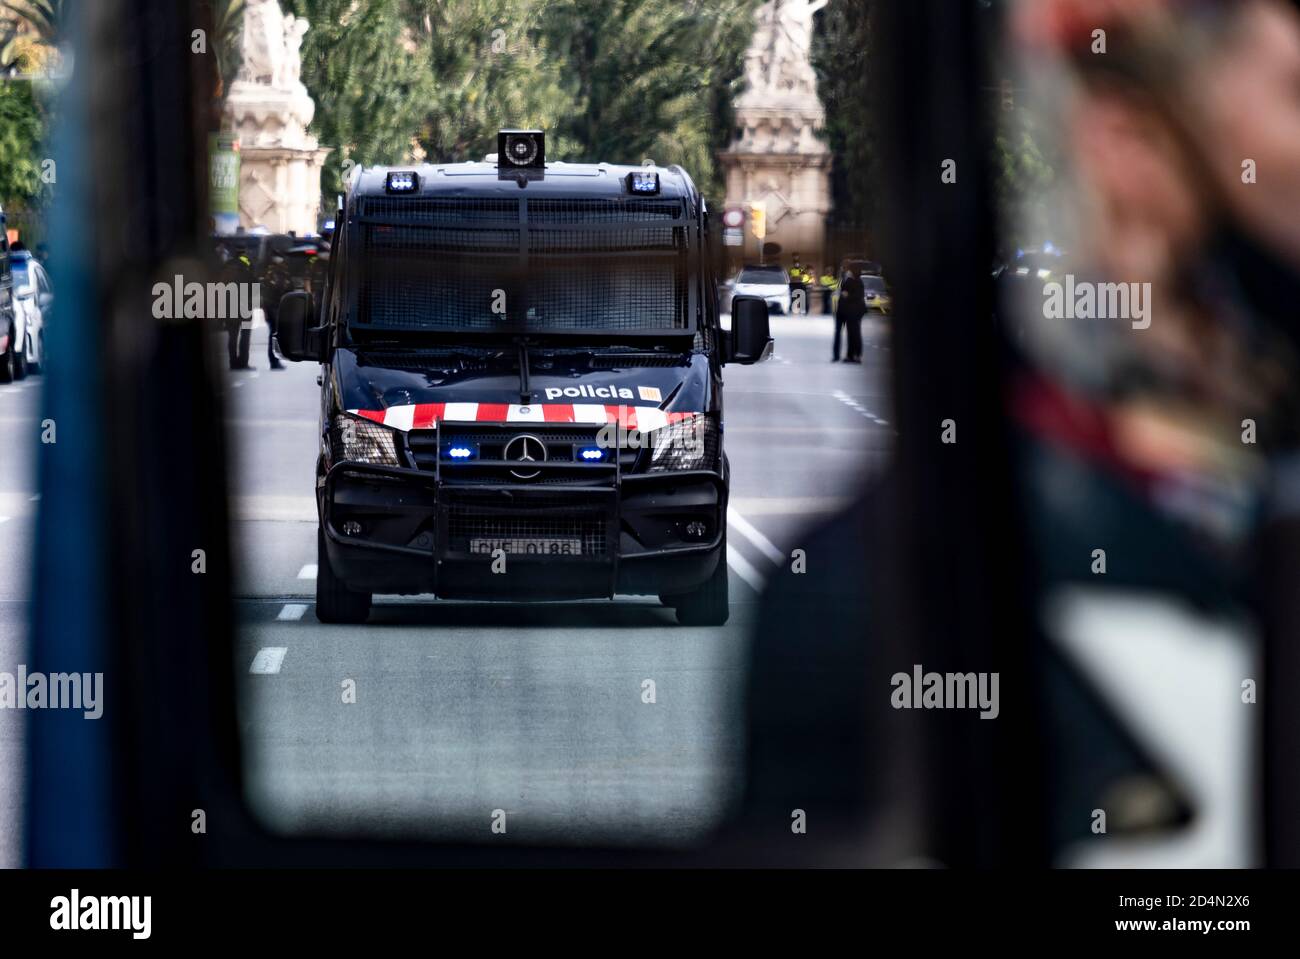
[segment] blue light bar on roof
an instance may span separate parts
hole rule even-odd
[[[418,174],[413,171],[389,171],[386,175],[385,185],[387,193],[413,193],[418,190],[419,180]]]
[[[627,175],[627,183],[629,192],[636,195],[657,195],[661,191],[658,171],[633,171]]]

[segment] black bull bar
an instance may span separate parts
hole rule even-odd
[[[517,461],[478,460],[471,464],[451,464],[439,458],[436,470],[381,466],[345,461],[333,465],[319,486],[318,509],[332,568],[351,588],[377,593],[432,593],[453,598],[609,597],[618,592],[639,594],[685,592],[705,580],[722,557],[728,491],[722,474],[709,470],[628,474],[612,463],[538,462],[527,465],[534,480],[466,482],[457,478],[471,467],[479,474],[520,469]],[[685,542],[679,534],[692,517],[706,523],[707,539]]]

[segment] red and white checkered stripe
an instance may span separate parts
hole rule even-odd
[[[652,406],[603,405],[597,404],[534,404],[530,405],[478,403],[426,403],[422,404],[392,406],[382,410],[348,410],[352,414],[402,431],[431,428],[440,422],[570,423],[596,425],[615,423],[625,429],[647,432],[700,415],[694,412],[667,412]]]

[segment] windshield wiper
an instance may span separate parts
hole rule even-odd
[[[529,340],[525,337],[518,337],[515,341],[518,349],[520,384],[520,399],[521,405],[527,406],[532,404],[532,393],[530,386],[529,352],[528,354]]]

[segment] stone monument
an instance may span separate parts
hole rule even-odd
[[[825,120],[810,59],[814,15],[828,0],[766,0],[758,10],[755,35],[746,56],[746,90],[735,102],[737,136],[720,158],[726,173],[726,206],[742,207],[759,200],[766,203],[767,241],[781,245],[777,259],[789,265],[796,253],[804,266],[821,266],[824,250],[826,217],[830,209],[830,153],[825,143],[816,135]],[[757,259],[757,241],[746,231],[745,261]]]
[[[307,132],[316,107],[301,80],[301,46],[309,21],[282,13],[276,0],[246,0],[241,44],[242,64],[223,105],[223,126],[238,138],[240,155],[239,222],[246,230],[261,226],[273,233],[315,233],[318,224],[321,167],[330,150],[319,148],[317,140]]]

